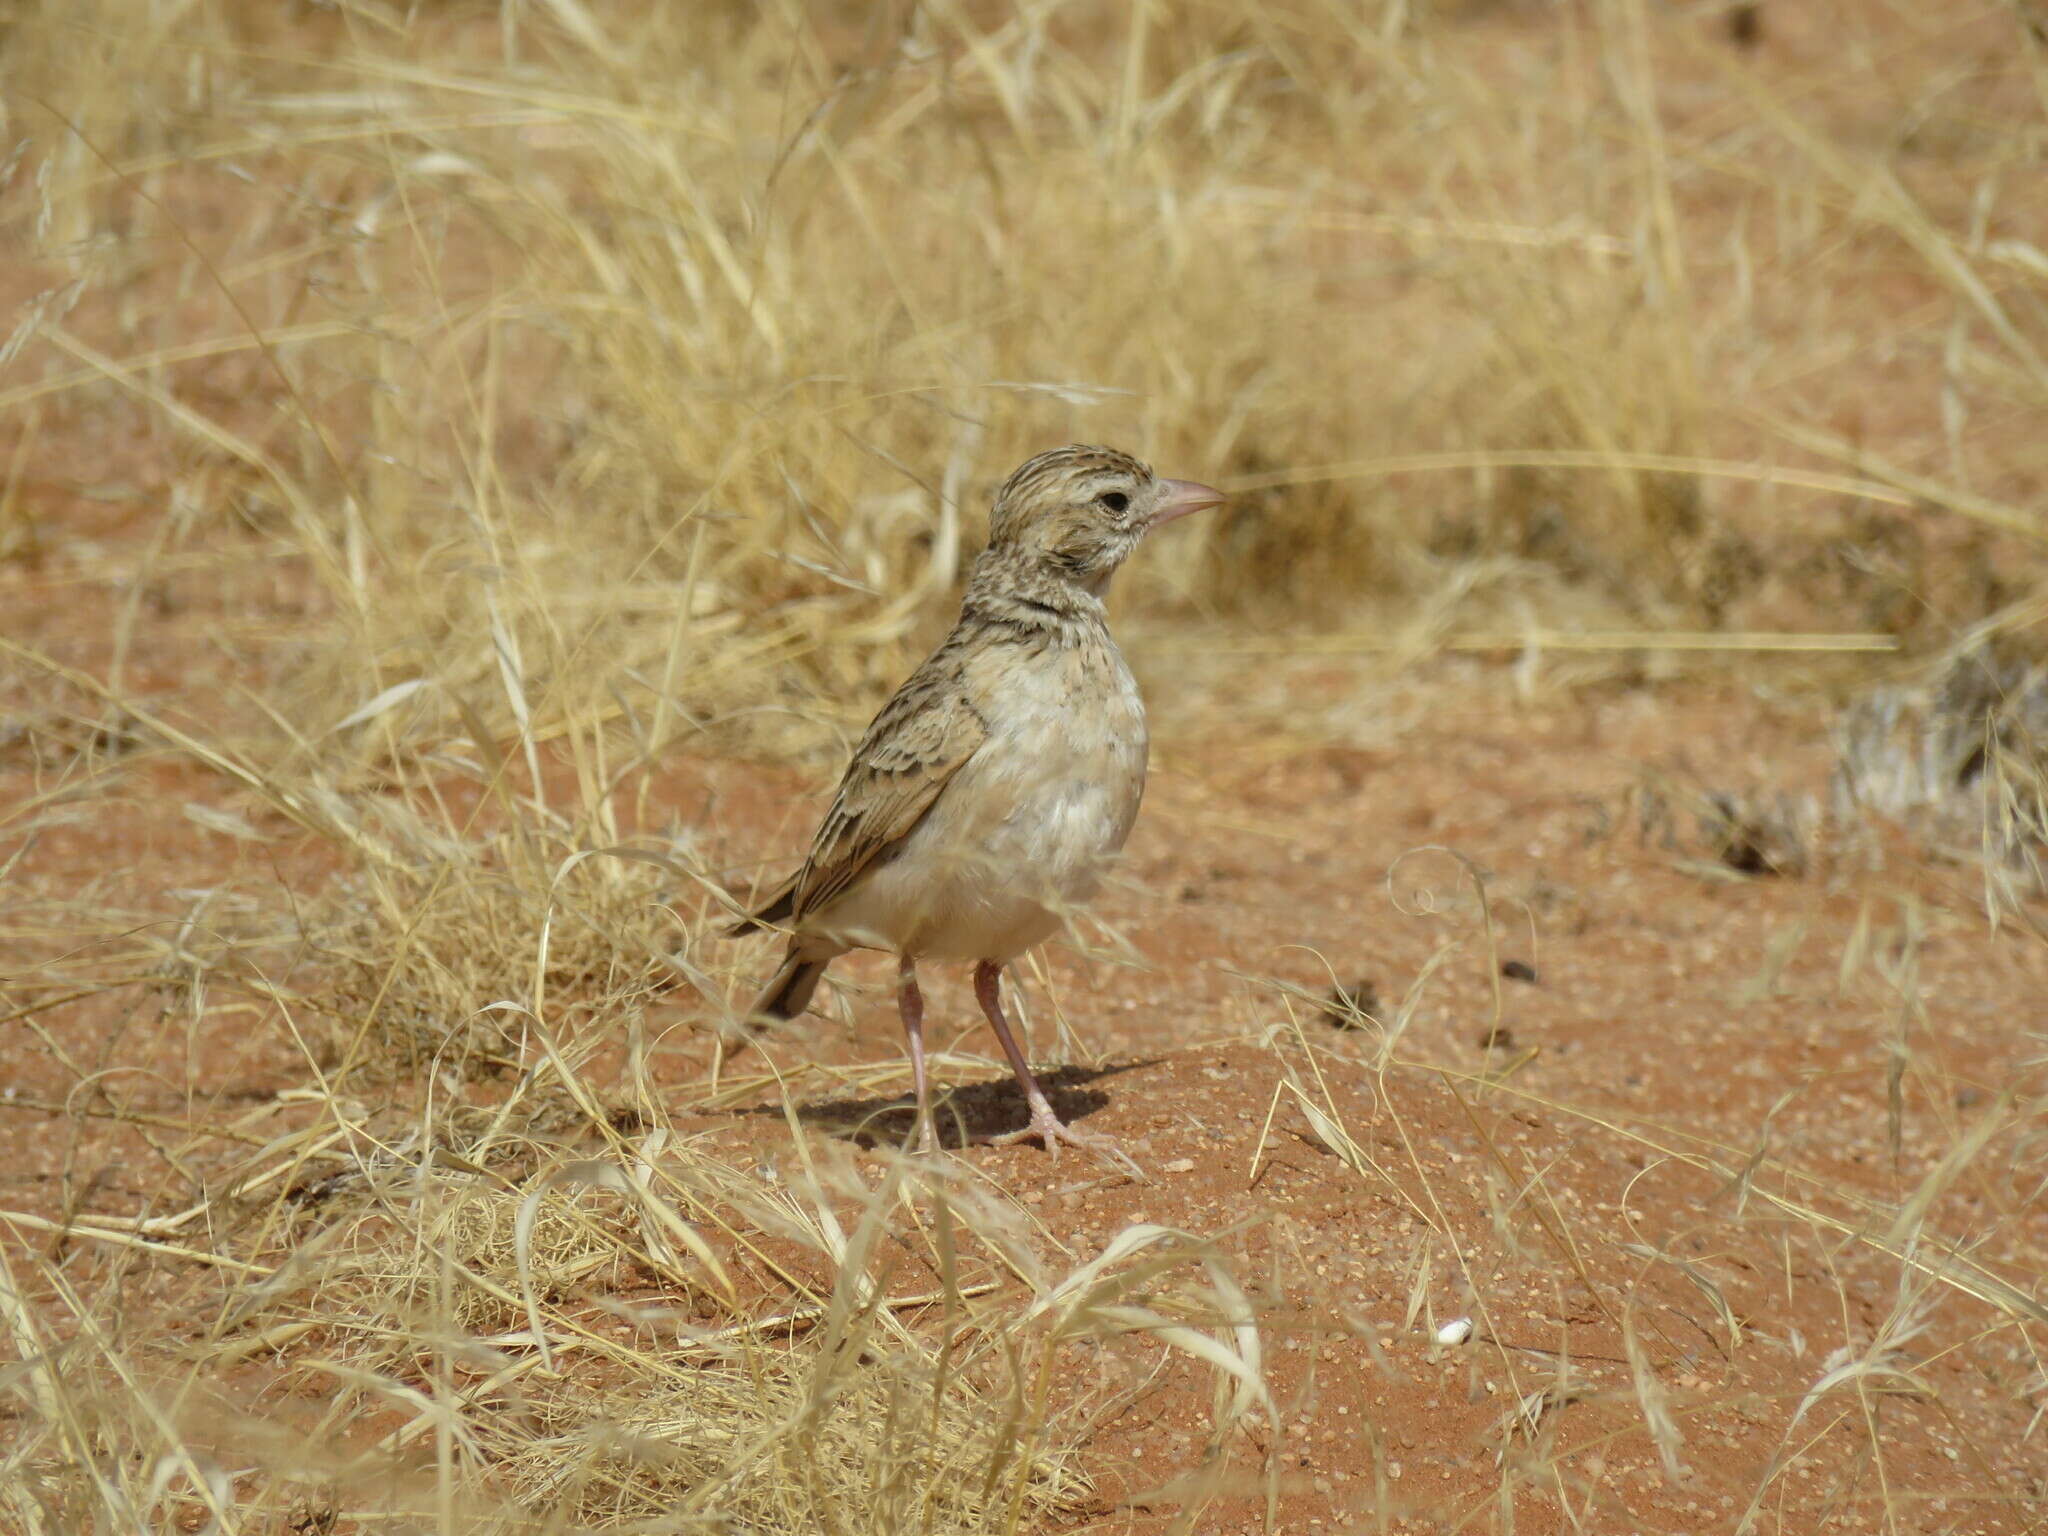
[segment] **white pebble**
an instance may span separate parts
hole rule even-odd
[[[1474,1331],[1474,1325],[1470,1317],[1460,1317],[1444,1324],[1437,1330],[1436,1339],[1439,1344],[1449,1346],[1462,1345],[1470,1339]]]

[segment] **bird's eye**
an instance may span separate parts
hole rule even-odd
[[[1125,511],[1129,504],[1129,496],[1121,491],[1111,491],[1105,493],[1098,498],[1100,502],[1112,512],[1121,513]]]

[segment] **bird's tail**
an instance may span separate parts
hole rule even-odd
[[[748,1010],[747,1019],[788,1020],[804,1012],[835,955],[829,952],[821,955],[799,940],[793,939],[778,970]]]

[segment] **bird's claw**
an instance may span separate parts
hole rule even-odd
[[[1018,1130],[981,1137],[984,1145],[1002,1146],[1036,1138],[1043,1143],[1049,1156],[1056,1164],[1061,1144],[1067,1144],[1099,1157],[1117,1167],[1138,1182],[1149,1182],[1140,1166],[1123,1151],[1112,1138],[1074,1129],[1061,1121],[1049,1106],[1034,1106],[1030,1124]]]

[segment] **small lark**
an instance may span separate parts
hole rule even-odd
[[[1055,1158],[1061,1141],[1118,1155],[1109,1140],[1074,1131],[1058,1119],[1005,1020],[998,991],[1002,965],[1056,932],[1069,908],[1090,896],[1133,826],[1145,783],[1148,740],[1142,697],[1107,627],[1102,595],[1111,577],[1151,528],[1225,499],[1207,486],[1161,478],[1132,456],[1099,446],[1067,446],[1030,459],[997,491],[987,547],[975,563],[954,630],[880,711],[859,743],[802,868],[730,932],[736,935],[773,925],[791,933],[784,963],[751,1008],[752,1018],[787,1019],[803,1012],[832,959],[855,947],[881,948],[900,956],[898,999],[913,1068],[921,1146],[935,1145],[926,1078],[918,959],[975,961],[975,993],[1030,1104],[1030,1126],[994,1141],[1039,1137]]]

